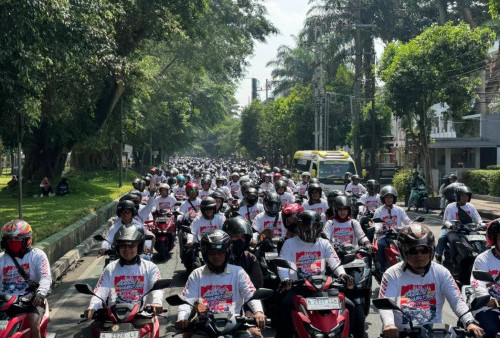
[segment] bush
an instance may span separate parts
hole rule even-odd
[[[467,185],[471,189],[473,193],[478,194],[485,195],[500,196],[500,170],[472,170],[464,173],[463,178],[463,183]]]
[[[398,192],[398,201],[406,201],[406,200],[409,195],[411,191],[409,184],[412,177],[413,169],[403,169],[397,171],[393,178],[393,184],[396,189]]]
[[[486,170],[500,170],[500,165],[490,165],[486,167]]]

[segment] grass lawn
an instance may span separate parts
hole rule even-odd
[[[123,184],[122,188],[118,188],[119,175],[117,171],[71,172],[64,175],[68,180],[71,194],[63,197],[33,197],[40,195],[32,193],[28,196],[23,196],[23,217],[32,227],[34,231],[34,241],[39,241],[55,233],[115,199],[132,189],[131,181],[138,176],[135,172],[129,170],[126,178],[124,173]],[[6,189],[7,183],[11,179],[11,175],[0,175],[0,226],[12,219],[18,218],[18,200],[16,192]],[[28,184],[23,183],[23,191],[37,192],[39,188],[39,182]],[[51,182],[54,190],[58,182]]]

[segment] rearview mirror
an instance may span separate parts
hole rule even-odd
[[[170,305],[175,306],[179,306],[185,304],[189,304],[188,302],[179,295],[175,294],[177,295],[173,295],[166,298],[167,303]]]
[[[266,299],[272,296],[274,292],[273,290],[265,288],[260,288],[256,290],[251,298],[251,300],[261,300]]]
[[[483,295],[485,296],[481,296],[474,298],[474,299],[471,303],[471,310],[473,311],[481,308],[485,306],[486,306],[490,299],[490,295]]]
[[[104,235],[103,237],[101,234],[97,234],[99,235],[94,235],[93,238],[97,241],[105,241]]]
[[[348,264],[352,262],[356,259],[356,254],[347,254],[347,256],[346,254],[342,260],[342,263],[343,265]]]
[[[274,264],[278,267],[284,268],[291,269],[290,263],[287,261],[281,258],[276,258],[272,260]]]
[[[415,222],[422,222],[426,219],[422,216],[417,217],[414,221]]]
[[[487,282],[495,283],[495,281],[491,275],[490,276],[489,272],[477,270],[473,270],[472,273],[474,278],[480,281]]]
[[[171,280],[169,279],[158,279],[154,284],[151,290],[152,291],[157,290],[164,289],[170,286],[171,282]]]
[[[380,218],[374,218],[373,217],[372,222],[377,223],[383,223],[384,221]]]
[[[94,295],[94,293],[90,286],[87,284],[75,284],[75,287],[78,292],[84,294],[90,295]]]
[[[377,298],[372,301],[374,306],[379,310],[400,310],[400,309],[397,305],[392,299],[386,298]]]
[[[191,234],[191,229],[190,227],[185,225],[181,225],[181,227],[180,225],[181,229],[183,232]]]

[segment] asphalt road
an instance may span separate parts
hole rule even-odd
[[[88,322],[78,324],[80,314],[87,308],[90,298],[89,296],[77,293],[73,285],[77,283],[87,283],[94,287],[102,271],[104,263],[104,257],[97,257],[97,247],[95,247],[90,254],[82,259],[68,271],[62,280],[58,282],[49,298],[51,322],[48,329],[52,332],[56,332],[58,337],[89,337]],[[180,294],[187,278],[186,272],[180,261],[177,245],[170,259],[163,263],[158,264],[162,277],[171,280],[170,286],[164,290],[165,297],[175,294]],[[168,311],[164,318],[160,318],[161,337],[172,337],[176,330],[172,326],[175,321],[177,313],[177,307],[170,308],[164,301],[164,306]],[[376,309],[372,306],[366,321],[366,327],[367,337],[377,337],[381,331],[381,321]],[[438,239],[441,226],[441,221],[436,212],[427,215],[423,214],[426,219],[424,223],[429,226]],[[456,317],[447,304],[443,312],[443,319],[445,323],[452,324],[456,323]],[[378,294],[379,288],[374,278],[373,291],[374,299]],[[265,333],[267,337],[274,337],[274,332],[268,329]],[[412,212],[408,215],[413,219],[417,217],[416,213]]]

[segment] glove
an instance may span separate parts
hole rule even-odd
[[[371,253],[374,251],[374,248],[372,244],[368,242],[364,245],[364,246],[367,251]]]
[[[45,295],[39,292],[38,292],[34,298],[32,304],[36,307],[40,307],[45,305]]]
[[[344,273],[339,276],[339,278],[342,282],[343,283],[350,289],[354,287],[354,281],[353,277],[349,275]]]

